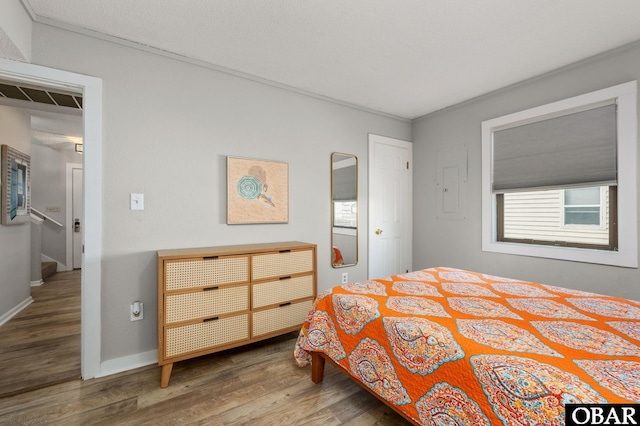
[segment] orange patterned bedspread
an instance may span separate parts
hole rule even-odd
[[[322,352],[397,409],[420,424],[466,424],[479,425],[564,424],[564,403],[640,403],[640,302],[455,269],[438,267],[386,278],[338,286],[319,295],[300,333],[294,353],[298,366],[310,364],[312,350]]]

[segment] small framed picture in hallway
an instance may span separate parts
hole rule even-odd
[[[5,144],[1,145],[1,160],[0,189],[1,193],[0,202],[1,207],[0,218],[1,225],[9,225],[28,222],[30,210],[30,159],[29,155],[23,153]]]

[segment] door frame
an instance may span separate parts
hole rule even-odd
[[[83,204],[85,224],[83,228],[82,240],[84,247],[84,254],[82,258],[81,283],[81,377],[86,380],[100,375],[101,367],[101,283],[102,231],[102,106],[103,88],[102,79],[61,70],[20,62],[0,58],[0,78],[35,85],[83,92],[83,142],[84,146],[83,161]]]
[[[66,227],[66,270],[70,271],[74,269],[73,258],[74,260],[73,245],[73,236],[74,232],[73,227],[73,169],[79,169],[83,170],[83,177],[84,173],[83,165],[80,163],[66,163],[66,219],[65,223]]]
[[[375,168],[374,164],[375,158],[375,144],[381,144],[406,149],[408,153],[409,169],[407,205],[405,207],[407,214],[406,220],[408,225],[405,246],[406,254],[409,258],[408,264],[411,271],[412,259],[412,231],[413,227],[412,220],[412,201],[413,197],[412,184],[413,169],[412,152],[413,145],[411,142],[370,133],[368,136],[368,215],[367,244],[368,252],[367,273],[368,279],[381,278],[372,276],[372,260],[373,246],[371,237],[375,232],[376,227],[371,219],[371,213],[374,207],[371,202],[376,198],[373,193],[375,189],[373,183],[375,180]]]

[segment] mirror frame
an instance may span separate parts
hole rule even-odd
[[[358,159],[356,155],[337,152],[332,152],[330,158],[331,174],[330,189],[331,230],[331,266],[335,269],[353,266],[357,265],[359,260],[358,233],[359,222],[358,217],[359,213],[358,198],[358,191],[359,187],[358,182]],[[336,228],[335,223],[335,208],[334,191],[335,187],[334,166],[334,161],[337,156],[346,157],[344,160],[353,159],[355,168],[355,204],[356,208],[355,215],[355,258],[353,262],[340,265],[336,265],[334,261],[335,234],[334,229]]]

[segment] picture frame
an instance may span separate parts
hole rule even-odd
[[[0,217],[0,223],[3,225],[10,225],[24,223],[29,221],[30,210],[31,206],[30,175],[30,156],[8,145],[4,144],[0,148],[1,153],[0,182],[0,204],[1,208]]]
[[[227,156],[227,224],[265,224],[288,223],[289,217],[289,210],[288,163],[283,162],[235,157]]]

